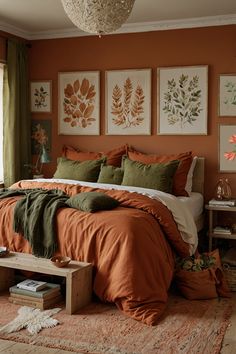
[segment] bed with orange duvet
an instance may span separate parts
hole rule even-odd
[[[96,191],[101,191],[116,199],[121,203],[116,209],[90,213],[71,208],[60,208],[57,212],[55,222],[57,237],[57,254],[70,256],[74,260],[91,262],[94,267],[94,277],[93,290],[102,301],[113,302],[127,315],[149,325],[155,325],[163,312],[167,302],[169,287],[173,278],[174,266],[174,253],[183,257],[193,254],[197,246],[197,231],[192,217],[187,208],[179,202],[177,198],[167,193],[141,188],[62,180],[30,180],[18,182],[11,187],[15,189],[42,188],[63,190],[69,197],[81,192]],[[0,199],[0,243],[13,251],[31,253],[30,245],[23,236],[14,232],[12,227],[14,207],[20,196]]]

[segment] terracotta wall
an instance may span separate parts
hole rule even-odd
[[[155,32],[105,36],[100,39],[96,36],[65,39],[41,40],[32,42],[32,47],[30,51],[30,78],[37,80],[52,80],[52,105],[53,109],[51,114],[32,114],[33,119],[52,119],[52,152],[53,162],[43,170],[48,176],[52,176],[56,166],[56,158],[60,155],[63,144],[69,144],[84,150],[97,151],[108,150],[127,142],[143,152],[152,153],[168,153],[192,150],[197,154],[206,158],[206,198],[211,197],[216,183],[219,177],[228,177],[230,181],[235,195],[236,195],[236,174],[218,174],[218,123],[236,123],[236,117],[218,117],[218,81],[220,73],[236,73],[236,26],[222,26],[194,29],[159,31]],[[208,136],[157,136],[157,109],[156,68],[164,66],[181,66],[184,65],[209,65],[209,97],[208,120]],[[152,68],[152,134],[148,136],[105,136],[105,121],[104,117],[105,107],[104,90],[105,70],[120,69],[128,69],[131,68]],[[57,132],[58,126],[57,120],[58,112],[58,72],[75,71],[81,70],[99,70],[101,74],[101,136],[59,136]]]

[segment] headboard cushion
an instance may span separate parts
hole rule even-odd
[[[197,160],[193,175],[193,180],[192,191],[200,193],[204,195],[204,181],[205,163],[205,158],[203,157],[198,157]]]

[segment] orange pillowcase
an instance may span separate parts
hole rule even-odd
[[[70,146],[63,146],[62,155],[62,156],[67,158],[68,159],[77,161],[94,160],[98,159],[102,157],[106,157],[106,163],[107,165],[111,165],[116,167],[120,167],[121,165],[122,157],[123,155],[127,155],[128,146],[126,143],[126,145],[116,148],[107,152],[83,152],[76,149]]]
[[[188,172],[190,168],[193,159],[191,150],[190,152],[168,155],[150,155],[142,153],[132,149],[128,151],[128,156],[130,160],[137,161],[146,164],[159,163],[163,163],[168,162],[174,160],[179,160],[180,162],[176,172],[173,179],[173,194],[176,196],[190,196],[185,189],[187,178]]]

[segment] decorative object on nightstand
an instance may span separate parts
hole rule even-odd
[[[224,179],[220,178],[218,182],[215,189],[215,196],[217,200],[229,200],[231,197],[231,188],[228,179]]]

